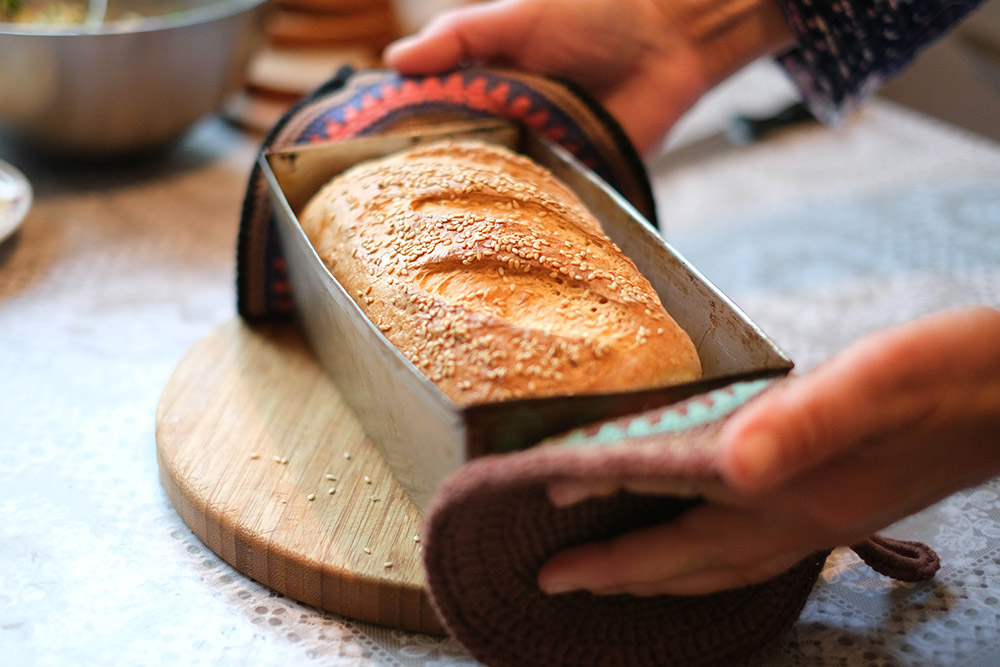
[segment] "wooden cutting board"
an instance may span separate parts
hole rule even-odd
[[[322,370],[294,324],[247,325],[239,317],[217,328],[190,349],[166,385],[157,410],[156,435],[161,481],[184,523],[217,555],[246,575],[298,601],[336,614],[406,630],[440,634],[444,633],[429,604],[418,539],[421,517]]]

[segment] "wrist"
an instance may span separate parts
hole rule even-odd
[[[667,29],[680,35],[690,50],[691,60],[705,92],[758,58],[777,54],[794,46],[795,39],[781,8],[776,0],[655,0]]]

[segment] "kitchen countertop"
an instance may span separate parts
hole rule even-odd
[[[128,165],[55,164],[0,145],[0,156],[24,171],[34,186],[35,202],[20,230],[0,246],[0,653],[9,665],[260,665],[443,666],[476,664],[451,640],[396,631],[325,614],[283,597],[233,570],[197,541],[172,508],[158,480],[153,419],[162,387],[188,348],[234,314],[235,241],[240,202],[258,141],[217,119],[207,119],[172,150],[154,160]],[[651,171],[667,238],[754,319],[805,371],[865,333],[930,312],[970,303],[1000,305],[1000,145],[876,100],[833,129],[812,124],[786,129],[757,143],[735,146],[706,123],[652,162]],[[929,584],[898,584],[874,574],[847,551],[835,551],[793,632],[765,665],[1000,665],[1000,479],[958,494],[890,529],[887,534],[926,542],[938,551],[944,565]],[[733,108],[720,98],[694,113],[717,121]]]

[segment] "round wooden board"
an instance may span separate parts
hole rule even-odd
[[[312,355],[295,324],[248,325],[236,318],[216,329],[192,347],[166,384],[157,410],[156,437],[161,480],[170,499],[187,525],[208,547],[242,573],[298,601],[331,612],[400,629],[438,634],[443,633],[427,596],[418,540],[421,517]]]

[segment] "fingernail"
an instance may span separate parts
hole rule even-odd
[[[416,37],[411,35],[402,37],[389,44],[383,50],[383,58],[388,60],[396,56],[400,51],[404,51],[412,44],[416,41]]]
[[[767,479],[779,463],[779,451],[777,442],[772,436],[764,434],[758,434],[747,437],[737,448],[737,462],[743,481],[758,482]]]
[[[562,508],[577,504],[591,495],[588,487],[572,483],[553,483],[548,488],[548,496],[550,501],[555,507]]]
[[[551,595],[556,595],[571,592],[579,589],[580,587],[570,582],[555,580],[546,580],[539,578],[539,588],[545,593]]]
[[[554,560],[547,563],[540,569],[537,575],[537,584],[542,591],[547,594],[553,595],[570,592],[580,588],[578,582],[574,581],[574,577],[570,567],[569,571],[559,560],[561,556],[557,555]]]
[[[547,487],[548,498],[553,505],[558,508],[563,508],[575,505],[591,498],[608,496],[617,491],[619,486],[616,481],[600,480],[563,480],[550,483]]]

